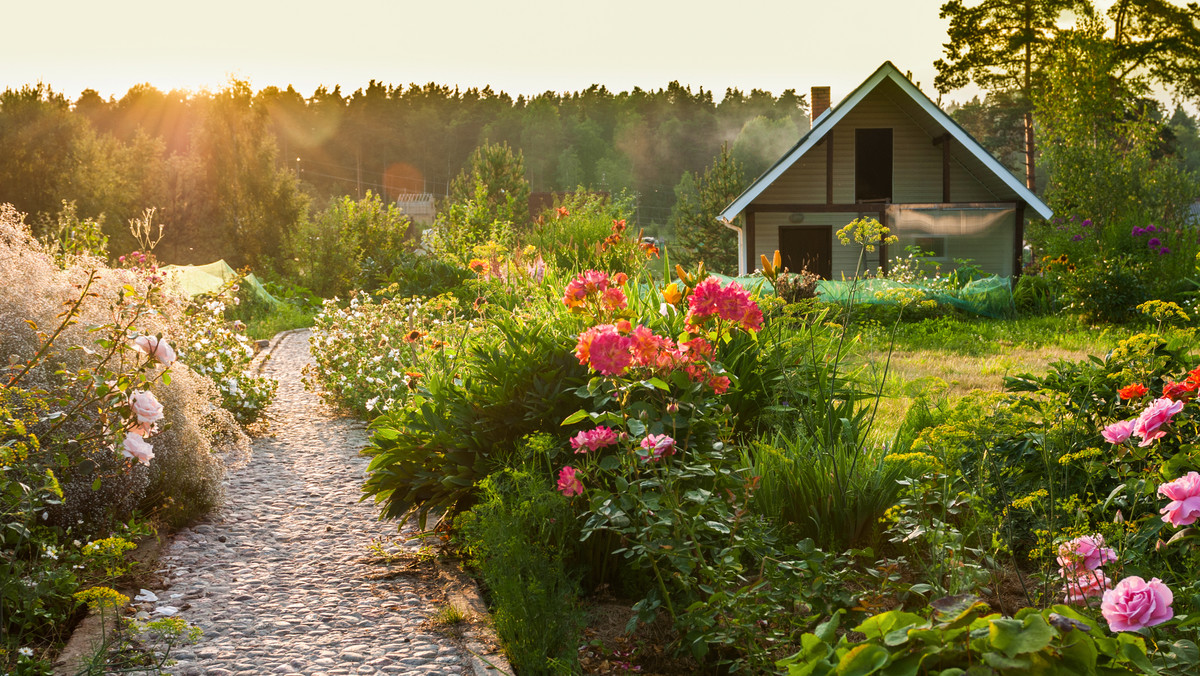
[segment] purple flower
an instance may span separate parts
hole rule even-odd
[[[1164,246],[1158,251],[1159,255],[1165,255],[1170,253],[1170,249],[1168,247]]]
[[[1149,233],[1153,233],[1158,232],[1158,230],[1154,224],[1151,224],[1146,227],[1144,231]]]
[[[1086,219],[1080,224],[1084,227],[1089,227],[1093,224],[1092,223],[1091,219]]]
[[[1077,234],[1072,237],[1072,241],[1082,241],[1084,238],[1082,234]]]
[[[1135,226],[1134,226],[1131,232],[1131,236],[1139,236],[1145,233],[1146,231],[1145,229]]]
[[[1161,246],[1161,241],[1156,237],[1150,239],[1147,243],[1148,247],[1153,248],[1157,248]]]

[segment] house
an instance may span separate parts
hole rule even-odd
[[[955,259],[971,259],[986,272],[1008,277],[1020,274],[1024,224],[1029,217],[1049,218],[1053,212],[911,82],[888,61],[840,103],[830,109],[829,87],[812,88],[812,129],[722,212],[718,218],[739,233],[739,275],[755,270],[761,255],[779,250],[785,265],[795,272],[805,267],[827,279],[851,278],[858,274],[859,249],[838,244],[834,232],[860,216],[875,217],[900,239],[897,245],[878,247],[878,260],[864,260],[863,269],[887,268],[887,260],[914,244],[933,254],[928,260],[944,262],[951,268]],[[738,214],[746,215],[742,227],[732,224]]]

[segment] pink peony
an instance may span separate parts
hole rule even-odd
[[[176,353],[165,339],[159,337],[144,335],[136,337],[133,341],[133,348],[149,356],[152,356],[166,366],[170,366],[176,359]]]
[[[606,426],[601,426],[589,431],[582,431],[575,437],[571,439],[571,445],[576,453],[585,453],[588,451],[596,451],[600,449],[617,443],[618,439],[616,433],[610,428]]]
[[[135,458],[144,465],[148,465],[150,460],[154,457],[152,445],[146,443],[141,435],[131,430],[127,435],[123,443],[123,448],[122,455],[129,458]]]
[[[1137,576],[1130,576],[1118,582],[1114,588],[1103,593],[1101,611],[1112,631],[1136,631],[1142,628],[1163,623],[1173,617],[1172,603],[1174,594],[1157,577],[1148,582]]]
[[[604,291],[600,298],[600,302],[601,306],[608,310],[613,311],[624,309],[627,305],[627,300],[625,294],[620,288],[613,287]]]
[[[577,471],[572,466],[565,466],[560,472],[558,482],[558,490],[568,497],[582,494],[583,490],[583,486],[577,475]]]
[[[1132,419],[1115,423],[1104,428],[1102,435],[1104,439],[1110,443],[1116,444],[1120,444],[1130,437],[1134,430],[1137,421]]]
[[[1095,570],[1106,563],[1117,561],[1115,551],[1111,548],[1104,547],[1103,535],[1097,534],[1079,537],[1061,544],[1058,549],[1057,563],[1061,566],[1065,578]]]
[[[648,461],[655,461],[664,456],[670,455],[674,453],[675,445],[675,440],[670,436],[659,434],[651,434],[644,437],[640,443],[640,447],[646,450],[647,454],[643,456],[643,460]]]
[[[1158,486],[1158,494],[1172,501],[1160,510],[1163,521],[1178,527],[1190,525],[1194,523],[1200,515],[1200,474],[1192,470],[1186,475],[1170,482]]]
[[[139,423],[138,428],[143,435],[148,434],[154,422],[163,419],[163,407],[152,392],[144,391],[135,391],[130,396],[129,400],[130,406]]]
[[[1184,405],[1183,401],[1173,402],[1167,398],[1160,398],[1151,403],[1137,419],[1133,434],[1141,438],[1139,448],[1151,445],[1156,440],[1166,435],[1161,428],[1169,423],[1172,417],[1182,409]]]
[[[1081,573],[1076,576],[1071,576],[1066,579],[1063,589],[1064,598],[1067,603],[1085,603],[1088,598],[1100,597],[1108,590],[1112,588],[1112,582],[1102,570],[1097,569]]]

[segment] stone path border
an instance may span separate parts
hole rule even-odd
[[[279,333],[250,367],[279,381],[277,397],[267,413],[273,435],[254,440],[250,463],[226,477],[227,503],[206,521],[178,532],[163,552],[157,572],[165,582],[157,603],[143,605],[147,611],[167,605],[205,632],[200,642],[172,653],[178,661],[168,672],[187,676],[269,674],[314,676],[404,674],[456,674],[492,676],[513,671],[500,652],[474,581],[460,571],[439,564],[435,578],[389,573],[387,568],[367,560],[373,542],[382,543],[386,551],[413,559],[421,544],[399,541],[395,523],[377,521],[375,505],[359,501],[367,460],[357,454],[368,442],[364,424],[330,410],[300,382],[302,367],[311,361],[308,329]],[[470,620],[459,638],[434,626],[434,617],[448,603]],[[406,524],[399,536],[416,534],[415,524]]]

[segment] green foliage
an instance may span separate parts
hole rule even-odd
[[[477,330],[471,331],[471,343],[455,347],[444,367],[429,370],[410,400],[373,420],[372,445],[363,451],[372,458],[364,491],[382,503],[383,516],[394,519],[416,509],[422,519],[432,509],[464,508],[478,481],[510,463],[520,440],[530,433],[554,429],[577,405],[572,389],[585,383],[585,372],[572,353],[579,324],[573,316],[559,314],[547,316],[537,305],[514,313],[490,304]]]
[[[393,275],[403,274],[404,265],[412,259],[407,251],[411,246],[409,239],[410,220],[393,204],[384,203],[379,196],[369,192],[359,201],[346,196],[336,200],[310,221],[303,222],[292,235],[289,246],[291,253],[290,260],[281,263],[284,272],[298,283],[321,297],[345,296],[357,289],[372,291],[388,283]]]
[[[781,434],[768,442],[761,442],[744,452],[742,464],[761,480],[753,502],[756,513],[767,515],[785,524],[802,538],[811,538],[827,549],[841,550],[851,546],[868,546],[878,538],[880,517],[899,500],[901,489],[899,481],[910,477],[908,465],[887,462],[887,456],[875,449],[861,450],[855,446],[837,442],[824,448],[814,438],[790,438]]]
[[[1121,674],[1159,673],[1148,655],[1144,638],[1127,632],[1108,637],[1093,619],[1068,606],[1056,605],[1048,609],[1024,608],[1011,619],[988,613],[988,605],[973,597],[965,595],[936,600],[928,617],[897,609],[871,617],[852,629],[866,636],[861,640],[851,640],[847,634],[835,635],[840,615],[801,637],[802,650],[777,663],[790,676],[837,674],[865,676],[869,674],[894,675],[922,673],[954,676],[977,673],[996,674],[1001,676],[1032,673],[1069,675],[1091,673]],[[1195,660],[1183,659],[1180,664],[1195,664]]]
[[[239,423],[247,426],[258,420],[268,405],[274,400],[277,383],[273,379],[247,374],[247,368],[255,353],[243,326],[234,326],[226,317],[230,309],[240,302],[242,295],[253,295],[239,293],[242,287],[247,285],[244,273],[233,277],[217,292],[195,296],[185,312],[188,320],[185,324],[186,330],[176,345],[179,357],[191,370],[212,380],[220,394],[222,407],[232,413]]]
[[[458,518],[457,524],[473,565],[480,571],[491,603],[494,623],[511,663],[523,673],[551,673],[550,661],[568,665],[575,665],[583,617],[578,604],[578,589],[567,570],[565,559],[578,536],[574,514],[566,498],[556,491],[544,473],[507,469],[487,477],[479,483],[479,503]]]
[[[103,233],[103,215],[96,219],[79,217],[75,203],[64,200],[60,211],[53,219],[45,218],[38,228],[42,233],[40,238],[54,253],[64,267],[74,258],[85,255],[103,259],[107,256],[108,237]]]
[[[528,204],[530,185],[525,173],[525,160],[521,150],[513,151],[506,142],[485,143],[475,149],[467,161],[467,166],[452,180],[448,199],[452,203],[476,202],[483,215],[482,220],[489,222],[505,222],[518,231],[524,231],[529,221],[529,209]]]
[[[633,276],[647,267],[647,251],[627,225],[633,214],[633,198],[625,194],[613,199],[603,194],[580,191],[563,197],[560,203],[540,216],[526,241],[540,252],[549,264],[562,271],[600,270],[615,274],[621,272]]]
[[[676,187],[676,204],[672,211],[669,225],[680,248],[677,257],[685,266],[703,260],[712,271],[728,274],[737,274],[737,234],[717,220],[718,214],[739,195],[747,185],[744,171],[727,146],[723,146],[720,153],[703,175],[685,174]]]

